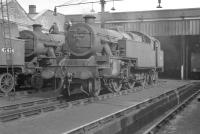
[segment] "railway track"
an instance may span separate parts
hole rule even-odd
[[[106,130],[109,128],[114,129],[112,128],[119,127],[114,133],[118,133],[119,131],[123,133],[125,132],[129,133],[129,132],[128,130],[127,132],[125,127],[131,127],[128,125],[132,124],[133,126],[134,122],[136,126],[140,124],[141,125],[140,119],[143,118],[143,115],[139,115],[141,116],[136,118],[137,117],[132,116],[132,112],[138,110],[147,108],[152,106],[153,105],[158,103],[164,99],[164,101],[167,97],[169,100],[169,96],[175,96],[173,95],[177,93],[175,92],[179,92],[179,94],[183,94],[187,93],[190,88],[194,91],[196,92],[196,89],[194,89],[194,85],[193,84],[189,84],[180,87],[174,90],[163,92],[163,94],[161,94],[152,98],[149,98],[138,103],[139,104],[134,104],[130,106],[115,112],[109,115],[105,116],[93,121],[78,127],[68,131],[62,134],[73,134],[84,133],[82,134],[92,133],[97,131],[97,133],[106,132],[102,130],[99,130],[99,128],[105,128]],[[148,114],[148,111],[144,112],[143,110],[143,114],[146,115]],[[122,122],[123,124],[124,125],[120,126]],[[133,133],[136,131],[132,132],[132,131],[130,132]],[[132,127],[132,129],[130,128],[132,130],[134,129]],[[158,105],[157,109],[159,107]],[[129,115],[130,117],[130,118],[128,117]],[[136,133],[138,131],[137,129]]]
[[[161,127],[162,128],[168,123],[169,123],[170,120],[174,119],[174,117],[182,111],[188,104],[200,94],[200,90],[198,90],[198,91],[184,101],[174,108],[169,112],[163,116],[152,125],[150,126],[152,127],[148,128],[145,132],[142,133],[145,134],[155,134],[159,132],[160,129],[161,131]]]
[[[28,118],[39,115],[43,113],[44,113],[61,109],[69,109],[75,106],[86,105],[90,103],[92,103],[99,100],[102,100],[114,97],[116,96],[127,95],[130,93],[138,92],[144,89],[142,88],[144,87],[135,87],[137,88],[127,90],[123,90],[117,93],[111,93],[100,95],[100,96],[96,98],[92,97],[88,98],[84,98],[75,100],[70,100],[64,101],[57,98],[59,97],[54,97],[36,100],[34,101],[27,102],[11,105],[0,107],[0,122],[5,122],[14,121],[20,119]],[[155,99],[155,100],[158,98],[152,98],[154,99],[150,99],[149,102],[145,102],[145,104],[151,102]],[[148,88],[155,87],[155,85],[154,86],[150,85],[149,85],[144,88]],[[163,93],[160,97],[171,92],[172,91],[165,93]],[[191,85],[189,84],[190,85],[185,85],[182,87],[180,87],[180,89],[186,86],[186,87]],[[162,84],[158,83],[156,86],[162,86]],[[179,89],[178,87],[177,92]]]
[[[115,97],[116,96],[127,95],[128,93],[137,92],[143,89],[143,87],[135,87],[137,88],[127,90],[123,90],[117,93],[111,93],[100,95],[99,97],[95,98],[94,97],[79,99],[71,101],[64,101],[57,98],[59,97],[54,97],[36,100],[17,104],[0,107],[0,122],[7,122],[25,118],[27,118],[38,115],[48,112],[66,108],[70,108],[74,106],[85,105],[93,102],[97,100],[103,100],[109,98]],[[151,85],[144,88],[149,88],[153,86]]]

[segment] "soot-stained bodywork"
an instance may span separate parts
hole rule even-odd
[[[61,63],[65,72],[67,72],[66,86],[66,90],[68,95],[72,94],[77,89],[89,95],[97,96],[104,88],[111,92],[117,92],[123,89],[132,88],[138,83],[144,85],[147,83],[151,83],[156,80],[157,72],[162,70],[163,66],[163,52],[160,48],[160,44],[158,40],[154,38],[139,32],[134,31],[130,32],[123,32],[115,30],[105,29],[97,27],[91,24],[85,23],[79,23],[72,26],[69,30],[67,34],[66,40],[66,44],[68,47],[70,55],[70,59],[63,59]]]

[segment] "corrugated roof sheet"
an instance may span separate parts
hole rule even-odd
[[[139,31],[147,34],[153,36],[163,36],[180,35],[199,35],[200,33],[200,19],[196,19],[198,20],[182,20],[164,21],[144,22],[140,22],[120,23],[120,26],[123,26],[126,32],[127,31]],[[113,24],[106,24],[106,27],[110,27],[114,25]],[[118,25],[117,22],[115,25]]]
[[[147,11],[131,12],[109,13],[105,13],[106,22],[106,26],[107,28],[115,26],[121,26],[123,27],[125,31],[138,31],[154,36],[159,36],[180,35],[196,35],[200,34],[200,8],[193,8],[191,9],[183,9],[165,10]],[[67,15],[66,18],[71,19],[71,21],[75,23],[79,22],[83,22],[82,15]],[[97,23],[100,23],[100,14],[96,14],[97,19],[96,20]]]

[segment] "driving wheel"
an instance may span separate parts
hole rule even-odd
[[[14,87],[15,84],[13,76],[9,73],[4,73],[0,75],[0,89],[2,92],[7,94],[7,93],[11,92],[11,91]]]

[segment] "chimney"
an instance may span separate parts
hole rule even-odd
[[[83,18],[85,19],[85,23],[90,24],[90,25],[95,23],[95,19],[96,17],[92,15],[85,15]]]
[[[29,14],[37,14],[36,11],[36,5],[29,5]]]
[[[38,32],[42,32],[42,25],[40,24],[34,24],[32,25],[33,27],[33,31]]]

